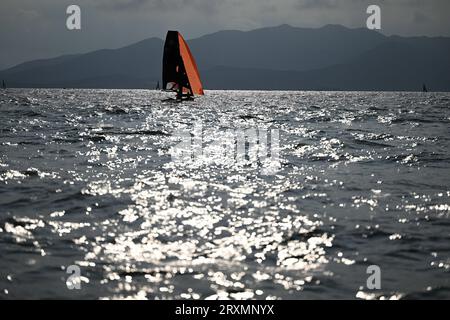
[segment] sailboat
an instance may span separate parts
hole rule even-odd
[[[177,92],[176,101],[180,102],[184,100],[192,100],[195,95],[199,96],[204,95],[204,92],[197,66],[193,56],[186,42],[182,36],[178,31],[168,31],[165,42],[164,48],[163,63],[162,86],[163,90],[168,91]]]
[[[2,88],[5,89],[6,89],[6,84],[4,80],[2,80]]]
[[[423,84],[422,92],[428,92],[428,90],[425,84]]]

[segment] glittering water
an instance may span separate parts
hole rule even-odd
[[[450,94],[321,92],[255,92],[211,91],[194,102],[178,104],[160,102],[166,95],[158,92],[133,90],[10,90],[0,91],[0,298],[189,298],[273,299],[322,298],[450,298]],[[266,174],[260,164],[247,157],[244,163],[214,154],[186,163],[172,161],[171,151],[180,141],[175,132],[180,129],[192,131],[199,122],[203,128],[203,147],[221,147],[216,142],[231,131],[250,129],[266,130],[279,129],[280,164],[272,174]],[[82,274],[81,290],[68,290],[66,267],[78,264]],[[370,264],[381,267],[381,290],[368,290],[366,269]]]

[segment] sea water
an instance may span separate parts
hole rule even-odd
[[[162,101],[168,94],[149,90],[6,89],[0,92],[0,298],[136,298],[229,299],[426,298],[450,298],[450,93],[208,91],[194,102],[172,103]],[[180,161],[173,153],[183,140],[179,131],[187,133],[194,151]],[[267,136],[268,162],[249,151],[263,142]],[[379,288],[369,287],[370,266],[379,267]],[[237,145],[245,145],[245,154],[239,158]],[[249,132],[257,133],[254,141],[245,138]],[[78,286],[71,285],[74,276]]]

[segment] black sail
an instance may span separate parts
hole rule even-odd
[[[175,91],[182,90],[191,91],[189,82],[184,65],[180,52],[178,32],[176,31],[168,31],[164,47],[163,64],[163,90]]]

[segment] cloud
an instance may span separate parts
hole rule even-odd
[[[113,0],[109,1],[101,0],[94,3],[94,7],[95,6],[102,9],[113,10],[128,10],[132,11],[136,10],[140,10],[143,8],[149,8],[165,10],[165,9],[170,8],[169,2],[174,2],[170,0],[165,1],[163,0]]]
[[[338,1],[336,0],[298,0],[298,1],[295,6],[297,8],[302,10],[306,9],[327,8],[334,8],[338,7]]]
[[[67,5],[74,4],[74,0],[0,0],[0,44],[0,66],[8,66],[31,59],[49,57],[63,54],[84,52],[102,48],[117,48],[153,36],[163,37],[168,29],[180,29],[187,39],[221,30],[230,29],[248,30],[266,26],[285,24],[303,27],[318,27],[328,24],[340,24],[350,27],[364,27],[367,16],[366,9],[369,4],[380,4],[382,11],[382,32],[386,34],[443,36],[450,36],[449,0],[298,0],[93,0],[79,0],[75,1],[82,9],[82,30],[78,32],[69,32],[65,27]]]
[[[104,0],[100,0],[95,3],[96,7],[108,10],[117,11],[121,11],[125,10],[130,11],[148,10],[154,12],[167,12],[179,10],[187,10],[205,12],[212,12],[229,0],[114,0],[110,1]]]
[[[430,20],[426,15],[419,11],[415,11],[413,17],[413,23],[417,23],[421,24],[429,22]]]

